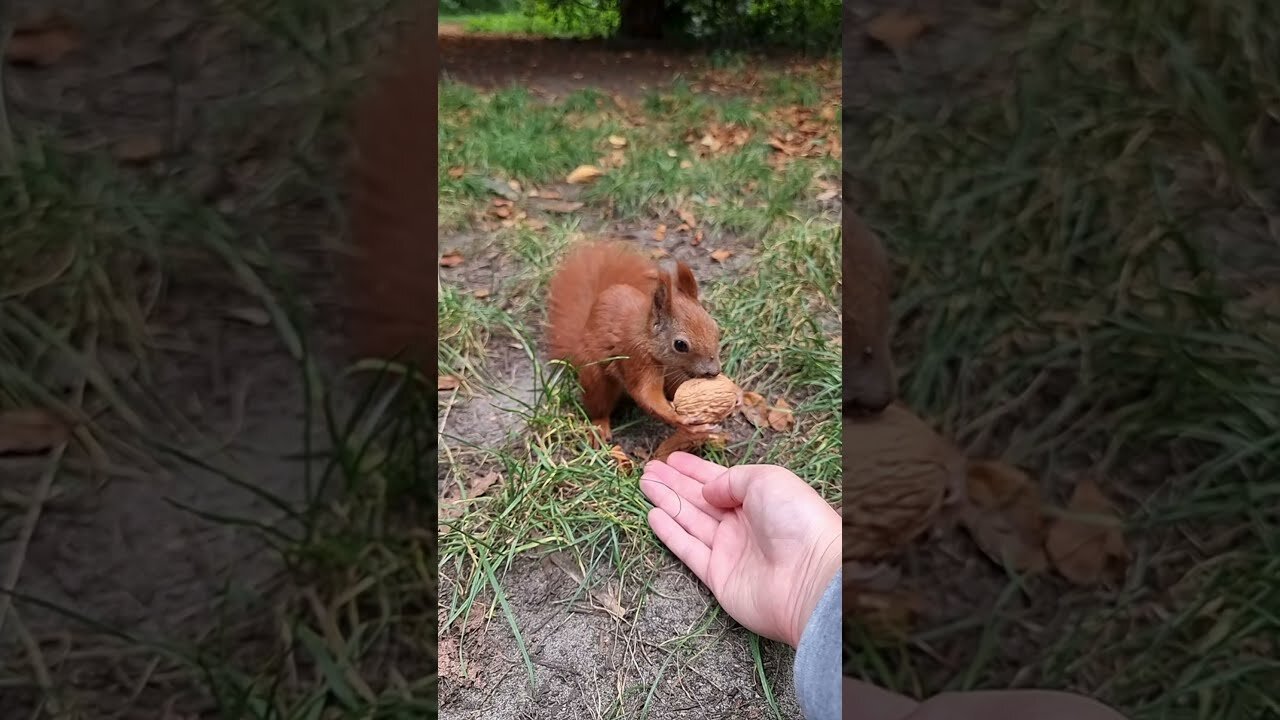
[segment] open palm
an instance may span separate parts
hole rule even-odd
[[[840,528],[838,514],[805,482],[784,468],[768,465],[744,465],[727,468],[685,453],[675,453],[666,461],[647,464],[640,488],[654,505],[647,518],[657,537],[707,585],[726,612],[754,633],[795,646],[818,599],[838,567]]]

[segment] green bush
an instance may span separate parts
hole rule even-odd
[[[526,14],[537,20],[547,22],[561,34],[574,37],[592,38],[613,36],[617,31],[619,26],[618,0],[521,0],[521,7]]]
[[[808,51],[831,51],[841,47],[841,0],[685,0],[676,7],[676,11],[683,21],[681,31],[691,39],[716,45],[747,46],[761,45],[798,48]]]
[[[510,12],[518,8],[518,0],[440,0],[438,14],[442,16],[451,16]]]
[[[747,47],[768,46],[794,48],[812,52],[835,51],[841,46],[841,0],[667,0],[665,34],[670,41],[717,47]],[[563,34],[579,37],[601,37],[614,35],[619,29],[618,0],[520,0],[520,7],[526,14],[549,23]]]

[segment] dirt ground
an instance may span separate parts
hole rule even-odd
[[[530,691],[528,676],[505,631],[487,633],[481,641],[469,640],[473,669],[450,666],[442,658],[442,677],[454,677],[442,687],[441,717],[462,720],[501,718],[573,719],[587,717],[636,717],[643,713],[680,718],[762,718],[770,716],[762,707],[749,648],[735,643],[728,654],[722,644],[702,653],[697,639],[688,642],[695,657],[677,669],[664,662],[670,651],[664,646],[675,632],[696,628],[710,606],[706,591],[681,568],[670,566],[659,576],[648,601],[622,622],[612,616],[598,600],[585,598],[571,605],[563,604],[578,593],[580,584],[551,557],[539,562],[522,563],[508,574],[505,585],[535,668],[536,690]],[[786,662],[776,658],[765,666],[771,677],[781,679],[773,688],[781,700],[782,717],[798,717]],[[444,659],[457,649],[457,639],[445,639],[440,649]],[[620,708],[616,697],[622,688],[631,688]],[[472,672],[478,676],[474,681],[457,679]],[[648,697],[634,689],[654,688]]]
[[[714,65],[709,53],[649,47],[642,45],[623,47],[613,41],[559,39],[466,33],[456,25],[440,25],[440,49],[443,74],[451,80],[491,89],[518,83],[550,101],[576,90],[590,88],[603,92],[635,96],[669,84],[675,78],[690,78]],[[787,57],[756,59],[766,67],[781,67]]]

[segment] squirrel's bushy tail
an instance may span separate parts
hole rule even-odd
[[[435,332],[437,295],[431,238],[437,233],[435,204],[430,201],[430,189],[436,181],[437,137],[432,121],[436,112],[437,85],[428,65],[428,53],[434,40],[424,15],[402,30],[396,50],[374,72],[373,83],[357,108],[350,213],[351,231],[356,257],[344,261],[343,272],[348,298],[347,331],[358,355],[398,359],[416,364],[429,375],[436,362]]]
[[[547,345],[550,358],[581,362],[589,317],[597,297],[609,286],[620,283],[633,285],[651,293],[655,275],[655,265],[628,244],[615,241],[582,242],[571,248],[562,259],[548,285],[547,304]]]

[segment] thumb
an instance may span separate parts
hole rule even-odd
[[[704,484],[702,494],[707,503],[717,508],[732,509],[742,505],[750,487],[773,467],[768,465],[737,465],[729,468]]]

